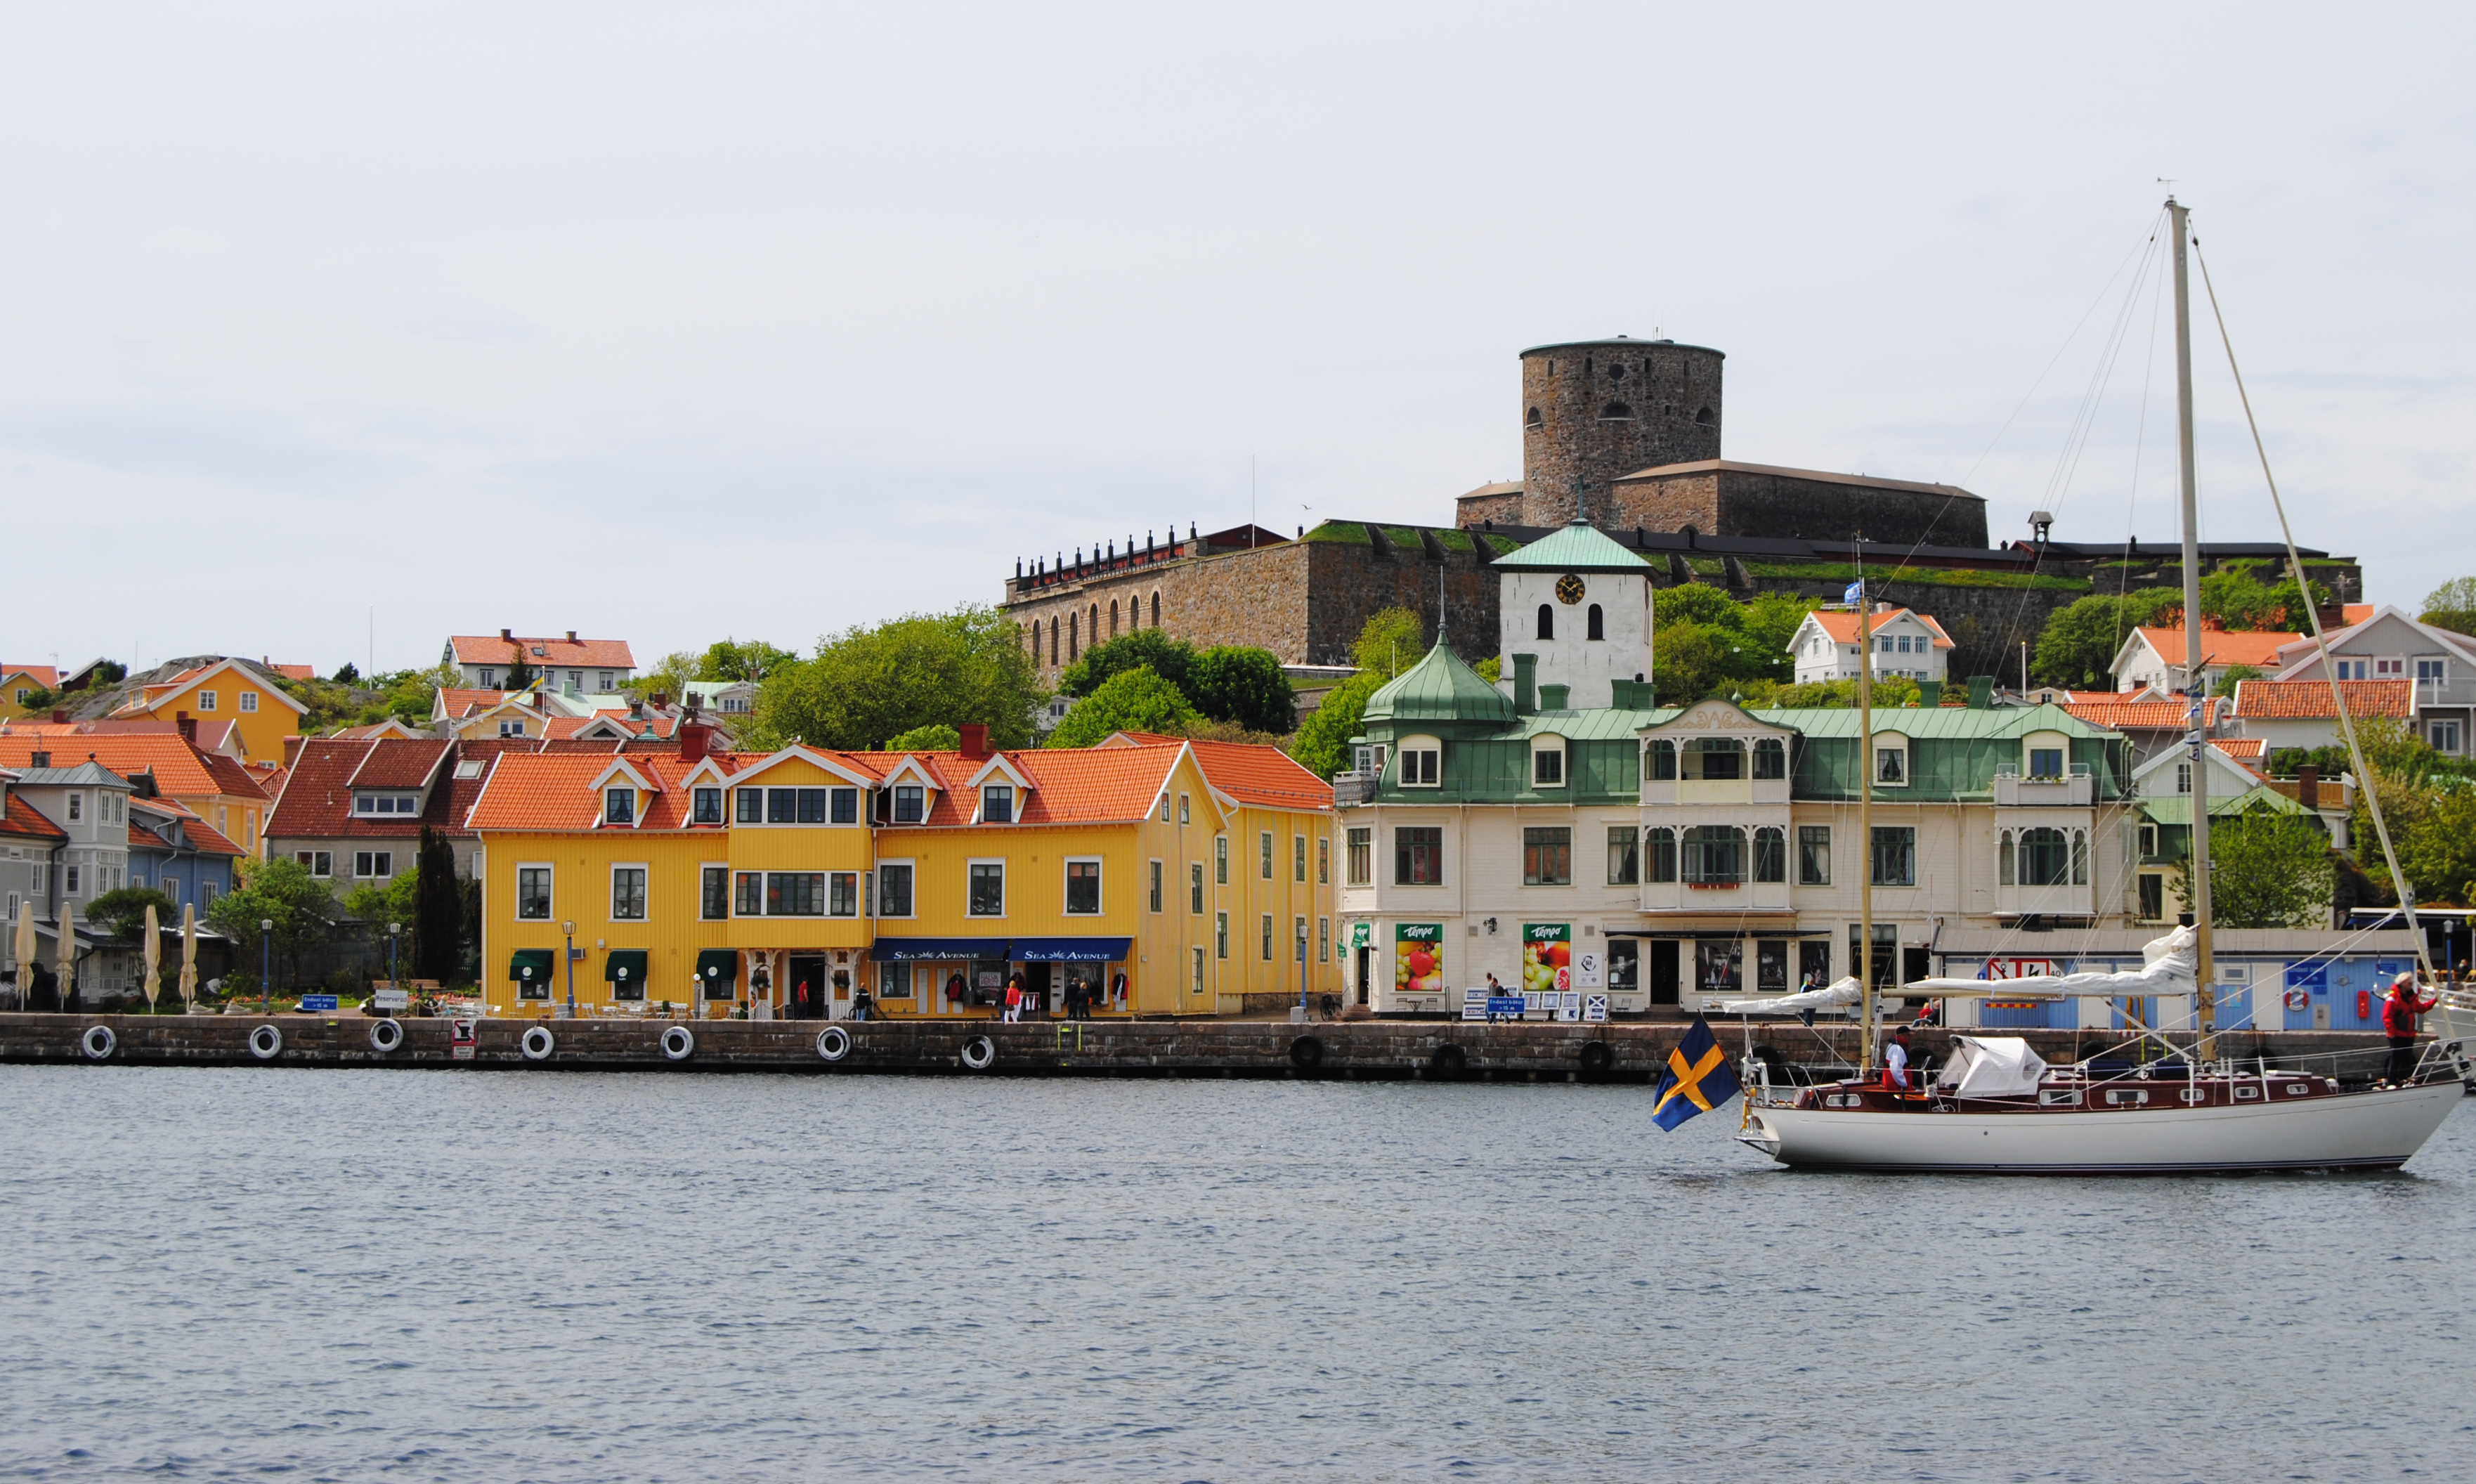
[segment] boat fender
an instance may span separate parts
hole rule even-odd
[[[966,1067],[976,1071],[988,1070],[996,1060],[997,1051],[993,1041],[987,1035],[976,1035],[965,1041],[960,1053],[962,1062]]]
[[[838,1062],[848,1055],[854,1044],[848,1029],[840,1026],[830,1026],[822,1030],[816,1042],[818,1054],[829,1063]]]
[[[2370,1019],[2372,1014],[2370,991],[2358,991],[2356,1016],[2361,1020]]]
[[[2310,1009],[2310,992],[2302,989],[2290,989],[2285,996],[2285,1007],[2291,1011],[2302,1012]]]
[[[1288,1058],[1293,1068],[1302,1072],[1310,1072],[1319,1068],[1325,1056],[1325,1045],[1315,1035],[1300,1035],[1291,1042],[1288,1049]]]
[[[110,1026],[98,1024],[88,1027],[82,1039],[81,1045],[85,1055],[90,1060],[101,1061],[108,1059],[112,1055],[116,1046],[116,1035]]]
[[[1435,1048],[1428,1061],[1429,1070],[1438,1076],[1448,1078],[1459,1078],[1468,1068],[1468,1054],[1458,1045],[1448,1042]]]
[[[1580,1067],[1588,1074],[1598,1075],[1608,1072],[1613,1064],[1613,1053],[1611,1048],[1603,1041],[1594,1039],[1584,1044],[1579,1051]]]
[[[280,1054],[283,1045],[283,1035],[280,1028],[270,1024],[262,1024],[253,1029],[247,1040],[248,1050],[259,1060],[272,1060]]]
[[[663,1031],[659,1044],[662,1054],[670,1061],[683,1061],[693,1054],[695,1048],[695,1039],[691,1030],[686,1026],[675,1025]]]
[[[400,1023],[392,1018],[384,1018],[371,1023],[368,1032],[368,1040],[373,1051],[382,1054],[390,1053],[402,1047],[405,1032]]]
[[[524,1057],[531,1061],[542,1061],[551,1057],[556,1049],[556,1040],[552,1032],[544,1026],[536,1025],[528,1029],[521,1038],[519,1048]]]

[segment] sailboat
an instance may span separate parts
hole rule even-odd
[[[2139,972],[2072,974],[2041,983],[2042,993],[2191,997],[2196,1026],[2187,1046],[2146,1026],[2138,1034],[2168,1054],[2117,1076],[2092,1062],[2050,1067],[2019,1037],[1957,1036],[1947,1063],[1900,1086],[1874,1073],[1876,1005],[1870,882],[1862,875],[1858,976],[1806,995],[1723,1002],[1722,1011],[1773,1012],[1855,1003],[1860,1013],[1861,1075],[1822,1086],[1773,1086],[1769,1064],[1747,1057],[1742,1142],[1787,1166],[1903,1173],[2169,1174],[2397,1168],[2423,1147],[2475,1077],[2476,996],[2453,995],[2444,1002],[2444,1036],[2405,1083],[2350,1088],[2333,1076],[2216,1057],[2209,826],[2206,799],[2206,673],[2194,641],[2187,644],[2188,735],[2195,790],[2192,805],[2193,922],[2148,944]],[[2199,587],[2186,208],[2169,197],[2176,319],[2184,606],[2188,634],[2198,635]],[[2017,985],[1930,977],[1902,985],[1903,995],[1948,999],[2018,992]],[[1860,736],[1871,737],[1871,650],[1860,593]],[[1870,838],[1871,770],[1860,767],[1860,838]],[[2369,778],[2342,696],[2339,716],[2360,778]],[[2395,861],[2377,798],[2366,792],[2383,851]],[[2322,645],[2323,675],[2335,675]]]

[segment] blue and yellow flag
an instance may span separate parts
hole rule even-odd
[[[1653,1122],[1671,1131],[1689,1119],[1724,1102],[1741,1090],[1740,1080],[1703,1017],[1699,1013],[1668,1058],[1667,1069],[1655,1090]]]

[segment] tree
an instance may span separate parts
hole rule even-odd
[[[1297,728],[1297,702],[1293,687],[1277,656],[1265,649],[1237,646],[1218,646],[1198,653],[1181,688],[1198,713],[1212,720],[1235,723],[1248,730],[1286,735]]]
[[[1387,680],[1423,659],[1429,647],[1421,616],[1411,608],[1397,606],[1377,610],[1363,623],[1361,631],[1352,644],[1352,661],[1363,671],[1378,673]]]
[[[89,925],[111,935],[116,942],[136,944],[142,936],[146,907],[155,906],[159,928],[177,924],[179,918],[167,894],[152,887],[124,887],[93,897],[84,914]]]
[[[1138,668],[1150,668],[1158,676],[1187,692],[1191,669],[1198,655],[1194,647],[1156,629],[1137,631],[1088,648],[1081,656],[1060,673],[1059,691],[1077,698],[1088,696],[1114,676]]]
[[[2245,680],[2264,679],[2264,672],[2258,668],[2247,664],[2236,664],[2228,667],[2213,690],[2213,695],[2220,697],[2234,696],[2237,685]]]
[[[287,981],[298,982],[300,953],[327,938],[339,917],[341,908],[328,887],[311,878],[307,867],[285,855],[263,860],[236,862],[242,878],[235,890],[217,899],[206,915],[210,926],[242,948],[255,946],[261,936],[260,922],[272,921],[271,945],[284,960]]]
[[[983,724],[994,747],[1027,746],[1032,738],[1032,713],[1044,697],[1014,623],[987,606],[967,606],[944,614],[913,614],[872,627],[855,627],[820,643],[812,658],[784,665],[766,680],[747,739],[753,747],[778,746],[794,738],[821,747],[862,751],[924,724]]]
[[[914,728],[886,741],[882,750],[890,753],[910,752],[939,752],[959,750],[961,742],[959,730],[943,723],[932,723]]]
[[[2111,685],[2114,657],[2132,630],[2160,620],[2167,608],[2180,609],[2180,594],[2170,588],[2149,588],[2120,596],[2093,595],[2074,602],[2051,613],[2036,644],[2032,672],[2038,683],[2076,689],[2103,689]]]
[[[1795,657],[1789,648],[1806,614],[1818,607],[1818,600],[1791,594],[1765,592],[1744,607],[1742,648],[1763,677],[1787,682],[1795,678]]]
[[[2301,815],[2259,809],[2212,822],[2211,839],[2213,919],[2219,928],[2323,927],[2330,923],[2336,872],[2329,841],[2316,821]],[[2189,856],[2175,882],[2186,911],[2193,910]]]
[[[798,655],[761,640],[742,641],[727,638],[709,646],[698,661],[693,680],[727,682],[762,680],[784,665],[796,662]]]
[[[2476,577],[2464,577],[2446,581],[2426,596],[2421,606],[2421,622],[2476,636]]]
[[[621,684],[620,691],[632,697],[643,698],[660,693],[676,704],[685,696],[685,683],[697,678],[702,657],[690,652],[676,652],[665,656],[651,670]]]
[[[1742,704],[1748,708],[1782,709],[1832,708],[1854,709],[1858,706],[1858,682],[1853,679],[1784,684],[1768,681],[1751,681],[1745,686]],[[1922,693],[1918,682],[1903,676],[1879,676],[1872,684],[1872,705],[1878,710],[1901,708],[1920,704]]]
[[[1176,732],[1197,719],[1198,714],[1179,688],[1143,666],[1115,676],[1078,702],[1052,734],[1047,745],[1052,748],[1089,747],[1117,731]]]
[[[1750,604],[1739,604],[1722,589],[1703,583],[1688,583],[1656,592],[1653,597],[1654,696],[1662,705],[1681,705],[1714,693],[1725,694],[1754,682],[1787,680],[1794,676],[1794,657],[1788,648],[1805,614],[1817,606],[1814,600],[1784,594],[1761,594]]]
[[[347,685],[358,685],[360,680],[360,674],[352,662],[347,661],[330,678],[333,683]]]
[[[388,923],[403,923],[410,921],[416,899],[418,863],[414,870],[398,873],[384,884],[365,883],[353,889],[344,900],[347,914],[383,934]]]
[[[1683,706],[1709,695],[1722,681],[1734,649],[1727,631],[1718,626],[1687,622],[1656,627],[1653,647],[1654,699],[1663,706]]]
[[[424,825],[419,841],[410,929],[412,935],[410,977],[448,982],[461,977],[464,963],[465,894],[456,876],[453,846],[446,838]]]

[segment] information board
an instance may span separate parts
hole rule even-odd
[[[300,1004],[302,1011],[334,1011],[339,1008],[338,997],[331,994],[312,994],[303,996]]]

